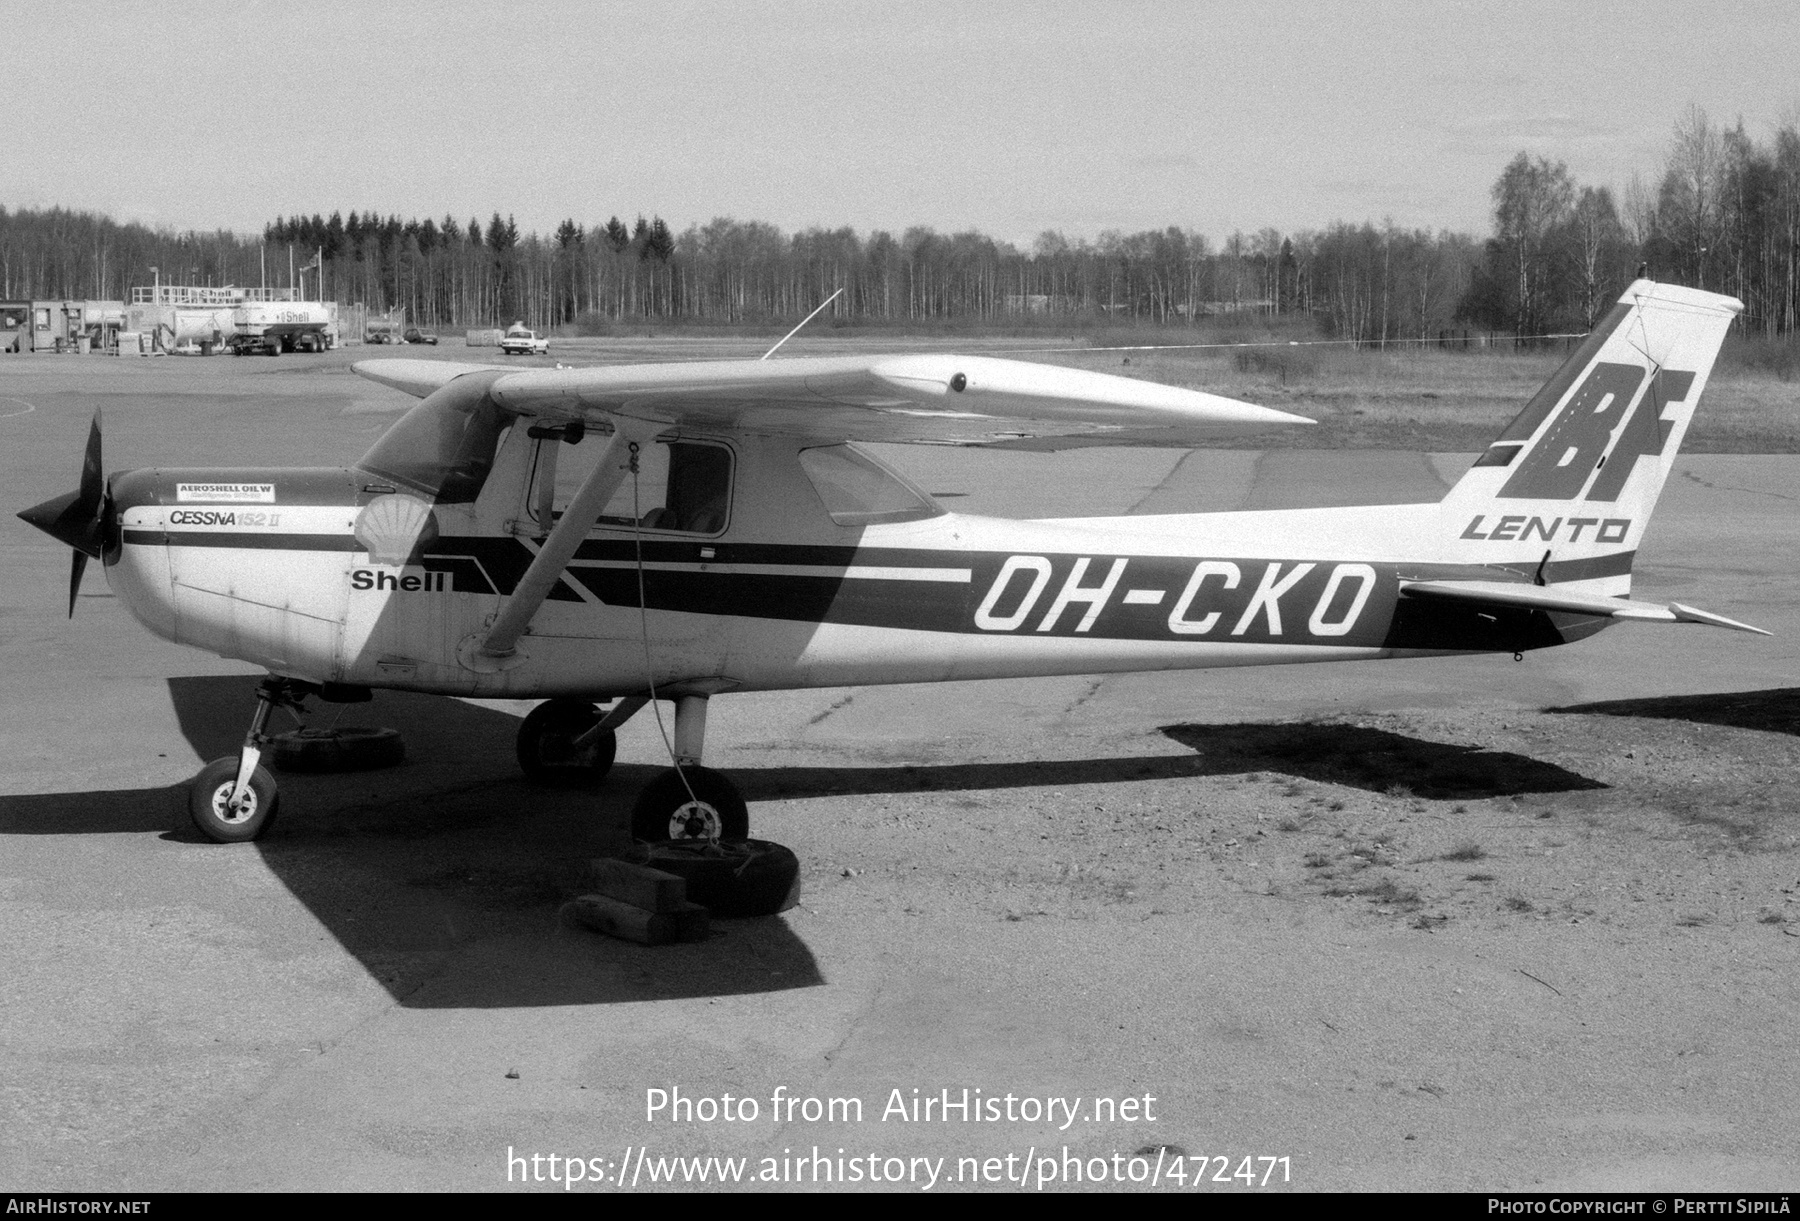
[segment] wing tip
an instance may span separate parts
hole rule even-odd
[[[415,397],[423,398],[464,374],[489,370],[509,371],[507,367],[442,360],[396,357],[360,359],[350,365],[351,371],[366,380],[400,390]]]

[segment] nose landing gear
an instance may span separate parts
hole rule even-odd
[[[346,771],[392,766],[404,760],[405,750],[400,734],[392,728],[353,727],[305,728],[276,735],[268,732],[269,717],[278,706],[303,715],[305,699],[315,694],[329,703],[365,703],[372,697],[369,688],[346,684],[318,683],[271,674],[257,686],[257,707],[240,753],[209,762],[189,788],[189,814],[200,832],[217,842],[242,842],[259,838],[273,822],[278,804],[277,786],[264,760],[285,771]]]
[[[189,815],[200,832],[218,842],[247,842],[261,836],[275,820],[280,795],[272,775],[260,765],[262,753],[270,741],[266,725],[276,706],[298,707],[301,696],[289,679],[271,675],[258,686],[258,705],[238,757],[225,756],[206,765],[189,789]]]

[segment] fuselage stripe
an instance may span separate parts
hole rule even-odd
[[[711,573],[748,576],[776,576],[898,581],[919,581],[966,584],[973,580],[973,569],[854,565],[849,566],[697,562],[647,561],[642,566],[648,571]],[[634,570],[638,566],[632,561],[575,559],[567,566],[572,569],[607,570]]]

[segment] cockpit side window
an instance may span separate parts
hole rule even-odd
[[[927,494],[870,455],[847,443],[800,450],[799,462],[834,522],[843,526],[861,526],[927,519],[945,512]]]
[[[731,449],[719,444],[696,441],[661,439],[640,449],[636,477],[627,474],[596,521],[595,529],[639,528],[702,534],[720,534],[727,526],[732,486],[733,462]],[[574,446],[550,440],[541,443],[529,497],[534,517],[540,515],[541,480],[553,479],[551,522],[538,521],[540,528],[548,529],[583,485],[607,444],[606,436],[589,433]],[[554,457],[546,451],[555,447]]]
[[[673,441],[669,446],[669,473],[665,508],[674,518],[674,528],[695,533],[717,533],[725,528],[731,485],[731,453],[725,447]]]
[[[513,418],[487,396],[488,385],[501,373],[462,375],[428,396],[399,419],[356,464],[360,469],[432,495],[439,504],[471,503],[477,498],[493,465],[499,440]]]

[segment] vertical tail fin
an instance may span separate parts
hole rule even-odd
[[[1448,535],[1447,557],[1457,562],[1524,567],[1542,583],[1572,584],[1588,592],[1621,597],[1629,592],[1632,560],[1728,328],[1743,304],[1727,296],[1638,280],[1441,502],[1440,523]]]

